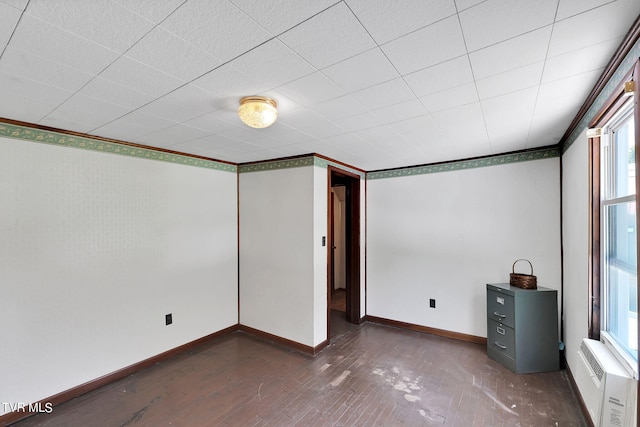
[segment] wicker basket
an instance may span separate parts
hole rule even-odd
[[[510,285],[526,289],[537,289],[537,277],[533,273],[533,268],[531,262],[525,259],[518,259],[513,263],[512,268],[512,273],[510,273]],[[525,261],[529,263],[531,270],[531,274],[527,274],[515,273],[515,264],[519,261]]]

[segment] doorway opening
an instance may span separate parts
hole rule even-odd
[[[327,334],[328,338],[339,335],[347,324],[360,324],[362,319],[361,312],[360,267],[360,176],[329,166],[328,171],[329,186],[328,195],[328,316]]]

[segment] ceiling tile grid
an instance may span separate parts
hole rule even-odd
[[[95,0],[0,0],[0,117],[234,162],[256,161],[315,152],[368,170],[417,165],[556,144],[640,12],[638,0],[400,0],[391,2],[360,0]],[[279,107],[279,119],[272,127],[256,131],[243,126],[236,114],[240,97],[252,95],[273,96]]]

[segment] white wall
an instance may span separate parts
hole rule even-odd
[[[574,372],[579,360],[577,353],[582,339],[588,336],[588,316],[590,305],[588,292],[589,288],[588,266],[589,252],[589,219],[588,142],[585,132],[574,142],[562,156],[563,168],[563,200],[562,204],[563,214],[563,242],[565,303],[564,316],[565,334],[564,338],[565,346],[565,356],[570,369]]]
[[[512,264],[517,258],[527,258],[532,262],[539,286],[560,289],[560,213],[559,157],[473,169],[371,180],[367,180],[367,315],[374,316],[476,336],[486,337],[486,282],[508,282]],[[528,265],[519,262],[517,271],[528,272]],[[429,298],[436,298],[436,309],[429,308]]]
[[[240,324],[309,346],[316,345],[315,316],[315,276],[316,271],[315,246],[321,245],[321,237],[316,235],[314,186],[315,166],[240,173]],[[326,313],[326,276],[325,272],[324,293],[324,310]],[[326,231],[326,200],[323,215]],[[324,200],[327,197],[325,183]]]
[[[16,140],[0,138],[0,329],[0,340],[3,350],[0,354],[0,395],[7,402],[35,402],[199,338],[237,324],[237,177],[235,173]],[[165,326],[165,313],[173,313],[173,325]]]

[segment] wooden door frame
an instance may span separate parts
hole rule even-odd
[[[360,207],[361,203],[360,176],[332,166],[328,166],[328,204],[330,208],[332,201],[332,188],[334,184],[334,177],[340,177],[345,183],[345,253],[346,285],[347,320],[351,323],[359,325],[362,321],[361,309],[360,256],[361,216]],[[328,276],[327,285],[327,336],[330,340],[330,326],[332,279],[330,275],[334,268],[332,257],[334,243],[332,233],[334,219],[332,213],[332,209],[328,209],[327,272]]]

